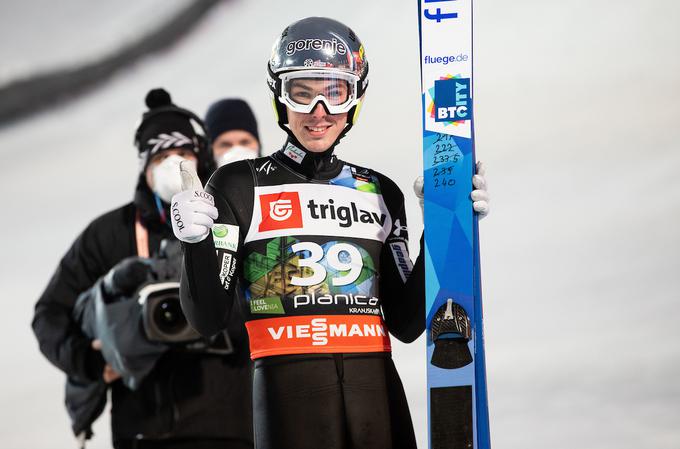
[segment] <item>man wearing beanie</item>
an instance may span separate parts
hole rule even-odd
[[[78,237],[65,255],[35,307],[33,328],[43,354],[69,377],[69,385],[100,392],[80,415],[69,406],[74,432],[85,437],[91,436],[91,424],[101,412],[106,401],[106,390],[110,387],[112,439],[115,449],[137,448],[252,449],[251,365],[248,357],[247,340],[238,316],[227,332],[235,351],[198,350],[181,345],[167,346],[149,371],[134,390],[124,384],[119,374],[101,355],[102,342],[87,335],[77,312],[83,303],[99,298],[106,304],[135,303],[140,287],[158,281],[153,266],[163,248],[177,244],[169,222],[171,197],[181,189],[180,162],[188,161],[194,165],[203,181],[207,180],[215,166],[201,120],[192,113],[173,104],[169,94],[161,89],[154,89],[145,97],[148,108],[135,134],[140,171],[133,201],[93,220]],[[137,327],[141,338],[146,338],[140,313]]]
[[[261,156],[261,147],[256,119],[250,107],[243,99],[222,99],[212,104],[209,108],[205,118],[205,122],[208,132],[210,143],[216,164],[222,166],[239,160],[255,158]]]

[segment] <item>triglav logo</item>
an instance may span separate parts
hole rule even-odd
[[[298,192],[281,192],[279,193],[261,195],[259,196],[262,215],[262,220],[258,228],[260,232],[292,228],[302,228],[302,215],[300,205],[300,201]]]
[[[269,212],[272,219],[276,221],[284,221],[291,217],[293,211],[292,204],[291,200],[282,199],[274,201],[269,204],[270,208]]]
[[[339,226],[344,228],[351,227],[353,223],[378,224],[383,227],[387,217],[384,213],[360,209],[355,202],[349,202],[350,205],[336,206],[333,199],[329,199],[326,204],[316,202],[312,198],[307,205],[311,218],[315,220],[332,220],[337,222]]]
[[[277,236],[292,235],[334,235],[369,239],[383,242],[392,229],[393,222],[382,196],[371,191],[363,191],[338,185],[315,184],[296,184],[264,186],[255,187],[253,206],[254,214],[243,243]],[[355,181],[348,176],[350,184],[354,185]],[[406,238],[405,232],[401,231],[402,239]]]

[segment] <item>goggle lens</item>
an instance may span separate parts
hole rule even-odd
[[[342,105],[348,101],[351,89],[348,81],[337,79],[326,79],[300,78],[289,81],[288,86],[288,96],[292,102],[302,105],[309,105],[313,99],[320,95],[324,97],[330,105],[335,106]]]
[[[329,73],[325,71],[301,71],[281,75],[282,87],[280,100],[287,104],[289,108],[297,112],[309,113],[319,101],[323,102],[331,114],[347,112],[355,105],[358,100],[356,96],[358,78],[352,74],[342,73]]]

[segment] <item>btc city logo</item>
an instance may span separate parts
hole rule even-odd
[[[470,91],[470,78],[449,78],[435,81],[434,94],[434,117],[436,122],[454,122],[470,120],[472,116],[472,101]]]
[[[260,232],[292,228],[302,228],[302,215],[300,205],[300,201],[298,192],[282,192],[278,193],[259,195],[262,217],[258,229]]]

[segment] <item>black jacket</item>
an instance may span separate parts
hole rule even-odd
[[[146,438],[215,438],[236,439],[252,442],[251,367],[248,356],[247,337],[237,316],[228,329],[236,350],[234,355],[222,356],[171,351],[164,355],[137,391],[131,391],[119,381],[112,383],[112,433],[114,440],[131,439],[142,435]],[[72,311],[79,294],[88,289],[122,259],[137,254],[135,231],[135,219],[137,212],[148,232],[150,254],[157,252],[163,239],[174,238],[169,222],[158,210],[155,198],[141,176],[133,202],[105,214],[94,220],[78,237],[62,259],[47,287],[37,302],[32,326],[44,355],[75,383],[87,383],[101,379],[104,361],[100,353],[90,348],[90,341],[82,332],[72,318]]]

